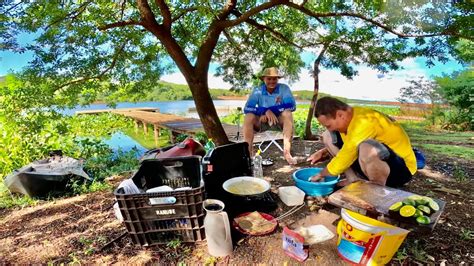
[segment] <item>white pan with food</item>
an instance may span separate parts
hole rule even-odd
[[[270,190],[271,187],[269,182],[263,179],[249,176],[242,176],[240,177],[235,177],[228,180],[223,183],[223,189],[229,193],[236,196],[244,196],[242,197],[251,196],[259,196],[266,192]]]

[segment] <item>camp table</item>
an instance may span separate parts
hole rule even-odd
[[[373,218],[378,218],[383,217],[385,221],[394,225],[403,227],[407,226],[416,229],[434,229],[443,211],[446,204],[444,201],[437,199],[432,199],[439,204],[440,210],[430,215],[431,224],[425,225],[419,225],[413,217],[408,218],[398,217],[389,213],[389,207],[396,202],[402,201],[408,197],[416,194],[402,190],[379,185],[363,181],[358,181],[344,187],[330,195],[328,199],[329,203],[338,207],[348,209]]]

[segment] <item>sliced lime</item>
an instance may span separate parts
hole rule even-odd
[[[415,206],[416,204],[414,200],[409,198],[407,198],[402,201],[404,205],[408,205]]]
[[[406,198],[414,200],[416,203],[416,201],[421,199],[424,197],[417,195],[412,195]]]
[[[414,212],[416,213],[412,216],[416,217],[423,216],[423,212],[420,210],[418,209]]]
[[[428,205],[434,212],[439,211],[439,207],[438,202],[437,204],[434,200],[430,200],[428,203]]]
[[[403,205],[403,203],[401,202],[397,202],[393,204],[389,207],[389,211],[399,211],[400,209]]]
[[[418,205],[417,208],[418,209],[422,211],[422,212],[426,214],[430,214],[431,213],[431,209],[427,206],[422,205]]]
[[[416,214],[416,208],[414,206],[410,205],[404,205],[399,211],[400,215],[403,217],[410,217]]]
[[[418,207],[419,204],[420,205],[424,205],[428,204],[428,200],[427,199],[422,197],[422,198],[415,200],[415,201]]]
[[[423,224],[425,225],[430,224],[431,221],[429,217],[423,215],[418,217],[417,216],[416,220],[419,224]]]

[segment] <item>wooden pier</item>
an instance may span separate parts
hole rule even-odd
[[[82,114],[95,114],[109,112],[122,115],[133,119],[135,124],[135,131],[138,132],[141,126],[145,135],[148,135],[148,125],[153,125],[153,129],[155,144],[158,145],[158,138],[161,129],[171,130],[171,135],[170,140],[173,144],[175,136],[179,134],[195,135],[199,132],[204,132],[202,124],[200,120],[195,118],[189,118],[172,114],[166,114],[157,112],[158,108],[124,108],[122,109],[90,110],[76,112],[77,115]],[[222,123],[223,127],[230,141],[239,142],[243,142],[242,126],[228,124]],[[259,143],[266,140],[266,136],[262,134],[255,134],[254,143]],[[283,138],[282,132],[275,132],[275,139],[279,140]]]

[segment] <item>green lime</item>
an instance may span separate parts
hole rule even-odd
[[[418,205],[417,208],[417,209],[422,211],[422,212],[426,214],[430,214],[431,213],[431,209],[427,206],[422,205]]]
[[[414,200],[409,198],[407,198],[402,201],[404,205],[408,205],[415,206],[416,204]]]
[[[434,212],[439,211],[439,207],[438,203],[437,203],[433,200],[431,199],[428,203],[428,205]]]
[[[431,221],[429,217],[423,215],[418,217],[417,216],[416,220],[419,224],[423,224],[425,225],[430,224]]]
[[[401,202],[397,202],[393,204],[389,207],[389,211],[399,211],[400,209],[403,205],[403,203]]]
[[[417,195],[412,195],[407,198],[410,199],[411,199],[415,201],[416,203],[416,201],[421,199],[424,197]]]
[[[422,197],[422,198],[415,200],[415,201],[418,207],[419,204],[420,205],[424,205],[428,204],[428,200],[427,199]]]
[[[423,216],[423,212],[420,210],[418,209],[414,212],[416,213],[412,216],[416,217]]]
[[[403,217],[410,217],[416,214],[416,208],[414,206],[410,205],[404,205],[399,211],[400,215]]]

